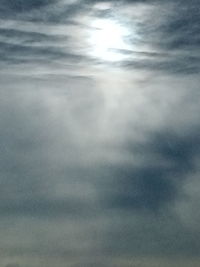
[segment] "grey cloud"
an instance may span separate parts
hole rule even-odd
[[[5,37],[12,41],[12,40],[16,40],[14,39],[21,41],[22,44],[28,44],[40,42],[55,41],[67,40],[67,36],[59,35],[51,35],[43,33],[34,32],[30,32],[14,29],[0,29],[0,34],[1,38]]]
[[[130,69],[138,69],[143,70],[141,69],[152,71],[150,70],[158,71],[171,74],[192,74],[199,73],[200,67],[199,60],[198,56],[192,56],[186,55],[188,56],[181,55],[183,56],[173,55],[175,56],[170,55],[164,59],[162,55],[161,56],[157,55],[156,58],[152,59],[150,58],[138,60],[130,60],[117,64],[118,66]],[[142,55],[147,55],[144,51]]]
[[[188,3],[184,1],[179,1],[175,3],[170,1],[167,7],[164,2],[160,1],[147,2],[145,1],[123,1],[129,4],[130,8],[134,8],[134,2],[142,3],[147,6],[155,6],[155,8],[147,13],[144,17],[140,17],[140,21],[134,21],[134,18],[126,18],[128,26],[138,33],[140,37],[139,41],[135,36],[131,36],[125,40],[134,48],[134,46],[141,47],[141,52],[136,53],[126,50],[118,51],[120,54],[129,55],[130,59],[113,64],[122,67],[126,67],[136,69],[140,69],[160,71],[167,73],[186,74],[199,73],[200,66],[199,62],[199,36],[200,36],[198,20],[199,16],[199,2],[194,1],[188,5]],[[153,49],[153,52],[144,51],[142,47],[149,44]],[[117,13],[110,12],[111,17],[117,18]],[[155,49],[159,49],[159,53],[154,53]],[[162,17],[158,14],[163,13]],[[190,53],[192,48],[193,54]],[[109,64],[109,61],[104,63]]]
[[[67,17],[67,24],[77,24],[71,21],[73,10],[79,9],[75,3],[62,4],[62,2],[46,1],[6,1],[2,3],[2,13],[1,17],[3,21],[7,22],[7,19],[13,19],[15,13],[19,15],[15,19],[15,24],[12,28],[2,27],[0,33],[0,54],[1,60],[8,63],[21,64],[27,63],[29,60],[42,63],[49,62],[49,61],[65,59],[78,61],[87,60],[85,55],[79,53],[79,51],[72,51],[68,44],[68,40],[69,36],[67,32],[63,36],[58,34],[52,34],[48,29],[45,33],[37,30],[42,26],[37,24],[41,22],[50,23],[56,23],[56,21],[62,20],[63,12],[65,15],[65,20]],[[18,22],[24,22],[22,21],[35,23],[36,28],[36,32],[32,31],[28,25],[28,30],[24,31],[18,28]],[[58,45],[61,43],[63,48]],[[71,16],[68,17],[67,13]],[[40,8],[44,8],[41,11]]]
[[[68,77],[64,76],[55,81],[55,76],[47,77],[38,81],[39,85],[44,87],[49,86],[47,91],[31,89],[29,84],[29,89],[15,92],[13,88],[5,92],[2,88],[1,92],[4,96],[1,100],[1,116],[0,120],[1,128],[1,133],[0,137],[1,141],[0,152],[1,177],[0,178],[1,185],[0,212],[0,217],[15,216],[41,217],[44,218],[49,217],[53,218],[57,217],[83,217],[92,216],[96,213],[95,208],[95,199],[92,204],[84,192],[84,189],[90,191],[90,187],[86,179],[88,172],[84,175],[77,161],[75,169],[70,166],[70,160],[76,159],[75,163],[79,158],[80,149],[73,140],[74,132],[70,133],[74,123],[81,124],[80,128],[88,124],[87,119],[90,111],[96,112],[96,107],[92,107],[92,98],[96,97],[94,90],[90,92],[89,87],[93,85],[92,80],[78,76],[72,77]],[[60,93],[60,100],[64,99],[60,115],[52,123],[51,116],[43,106],[51,90],[55,91],[54,85],[57,89],[57,97]],[[54,191],[55,182],[52,181],[56,178],[62,186],[65,193],[62,197],[56,196]],[[77,191],[77,194],[72,195],[68,186],[70,182],[70,188]],[[78,116],[75,106],[82,111],[82,117]],[[17,84],[18,91],[25,81],[24,79],[21,84],[14,79]],[[81,192],[82,186],[78,187],[79,181],[83,182],[83,193]],[[28,82],[36,83],[35,79],[29,77]],[[70,112],[72,112],[73,119],[70,126]],[[52,80],[51,86],[45,84]],[[68,113],[69,120],[64,121]],[[7,81],[7,86],[11,83],[13,81]],[[63,145],[59,146],[62,138]],[[24,98],[24,102],[17,98]],[[51,137],[48,133],[51,128]],[[83,94],[91,92],[88,96]],[[81,105],[76,102],[81,100]],[[28,111],[25,102],[29,107]],[[51,195],[51,197],[46,197],[46,195]],[[81,81],[81,89],[79,84]],[[68,156],[65,158],[66,152]],[[85,82],[85,89],[83,85]]]
[[[196,0],[190,3],[191,4],[185,3],[183,4],[179,3],[176,8],[177,8],[169,21],[166,25],[161,25],[161,30],[160,28],[161,35],[166,36],[165,43],[162,44],[165,45],[169,47],[169,49],[188,49],[194,47],[198,48],[200,39],[200,29],[198,21],[199,15],[199,4]],[[170,37],[171,35],[171,38],[167,38]]]
[[[199,218],[198,210],[200,141],[198,116],[199,112],[199,57],[198,1],[170,1],[166,4],[162,1],[20,1],[1,1],[0,13],[2,18],[0,33],[1,81],[0,104],[0,180],[1,256],[3,260],[3,266],[14,267],[16,262],[23,267],[57,266],[62,267],[95,266],[165,266],[198,266],[200,253]],[[126,60],[112,62],[90,56],[88,52],[91,48],[85,39],[90,28],[89,20],[105,16],[111,19],[121,19],[135,33],[125,40],[134,50],[112,49],[109,50],[127,56]],[[97,11],[93,5],[104,2],[110,2],[111,9]],[[139,14],[145,8],[145,16]],[[130,15],[132,8],[136,12]]]
[[[1,17],[5,19],[9,18],[13,19],[15,16],[15,19],[25,21],[29,21],[49,23],[55,23],[64,22],[71,23],[76,15],[81,13],[86,8],[84,4],[79,1],[62,1],[48,0],[26,1],[20,0],[18,1],[13,1],[7,2],[6,0],[0,11]]]
[[[15,263],[11,263],[9,264],[8,264],[4,267],[19,267],[19,265]]]
[[[157,217],[143,216],[143,218],[124,213],[121,213],[122,218],[114,218],[118,221],[107,231],[105,240],[101,243],[105,253],[111,254],[115,257],[117,255],[126,255],[127,259],[131,254],[131,258],[140,254],[140,257],[158,255],[161,257],[183,257],[185,260],[199,255],[199,249],[200,237],[191,230],[186,227],[182,226],[181,222],[173,214],[167,213]],[[188,247],[188,242],[190,243],[190,247]]]
[[[129,55],[130,59],[114,64],[117,66],[130,68],[161,71],[171,73],[190,74],[199,72],[199,68],[198,45],[199,41],[198,13],[198,4],[194,1],[189,8],[186,2],[169,3],[171,9],[173,8],[172,14],[168,14],[166,6],[161,1],[157,1],[156,14],[149,12],[147,18],[141,18],[141,21],[136,23],[136,29],[141,38],[141,41],[137,41],[136,46],[148,44],[160,50],[159,53],[145,51],[145,50],[135,53],[127,50],[117,51],[121,54]],[[77,49],[73,52],[68,45],[67,34],[65,38],[65,43],[66,47],[65,51],[56,44],[64,40],[62,36],[49,35],[48,32],[46,34],[26,32],[26,34],[19,31],[1,29],[2,36],[10,37],[10,43],[1,42],[1,58],[5,61],[12,61],[16,63],[25,63],[29,60],[40,60],[44,62],[55,60],[60,60],[63,58],[74,61],[73,65],[79,61],[83,61],[87,62],[92,61],[98,64],[109,64],[109,62],[102,61],[96,58],[92,58]],[[41,11],[43,13],[42,17],[39,10],[28,17],[21,17],[27,21],[31,21],[39,22],[43,18],[46,23],[51,22],[53,23],[60,22],[68,24],[75,23],[80,31],[82,27],[75,17],[82,13],[86,14],[93,10],[93,5],[86,1],[82,2],[74,2],[67,4],[60,2]],[[33,47],[29,45],[35,42],[41,43],[46,46],[45,48],[39,47]],[[159,10],[165,15],[156,23],[154,17],[159,15]],[[134,24],[134,19],[128,18],[129,27]],[[14,44],[15,36],[23,43],[20,44]],[[130,44],[136,41],[131,37],[127,40]],[[134,5],[135,1],[126,1],[130,6]],[[192,45],[193,55],[187,52]],[[37,3],[45,6],[48,2],[42,3]],[[54,47],[50,47],[50,43],[54,45]],[[162,11],[166,9],[166,14]],[[116,11],[115,17],[118,16]],[[13,32],[13,37],[10,36]]]
[[[0,42],[1,49],[0,54],[1,60],[10,63],[16,64],[32,62],[50,62],[56,60],[61,60],[63,61],[64,59],[75,63],[81,62],[84,60],[89,62],[90,60],[86,57],[83,55],[79,54],[75,54],[72,52],[64,51],[56,47],[52,46],[41,47],[37,47],[21,44],[23,45],[19,45],[5,42]]]
[[[38,196],[32,196],[32,199],[27,199],[25,198],[19,201],[14,199],[12,201],[6,200],[0,200],[1,204],[0,205],[0,216],[15,216],[13,217],[20,216],[32,216],[40,218],[54,218],[59,215],[59,218],[64,217],[71,218],[69,217],[77,218],[81,219],[81,217],[86,217],[90,216],[92,208],[88,203],[84,204],[82,200],[79,201],[70,199],[59,200],[53,199],[50,200],[46,199],[39,199]]]
[[[184,74],[189,73],[199,73],[199,43],[200,29],[198,21],[199,13],[199,4],[197,1],[193,1],[188,4],[188,2],[182,1],[177,2],[172,4],[171,9],[172,9],[171,14],[165,13],[163,12],[167,9],[166,5],[162,6],[162,2],[160,2],[161,6],[160,7],[162,12],[164,16],[157,25],[153,18],[152,21],[148,20],[149,23],[148,28],[145,23],[139,30],[146,40],[154,46],[168,53],[168,58],[158,63],[153,61],[150,64],[150,68],[156,66],[163,70],[167,70],[171,68],[172,72],[179,72]],[[191,55],[191,48],[194,53],[195,54]]]
[[[143,210],[155,212],[159,212],[173,203],[176,199],[181,197],[181,184],[195,172],[194,159],[200,156],[199,137],[198,130],[188,136],[181,137],[173,135],[169,133],[156,134],[152,141],[143,146],[136,148],[137,149],[132,148],[132,153],[137,154],[139,149],[139,153],[146,154],[150,157],[156,154],[158,158],[163,159],[167,162],[169,162],[169,166],[157,166],[159,162],[155,162],[155,166],[145,166],[145,164],[138,168],[131,168],[131,166],[123,166],[120,168],[116,168],[113,174],[115,186],[113,192],[114,192],[112,200],[112,192],[109,191],[108,199],[111,201],[110,206],[116,208],[142,211]],[[131,147],[129,143],[128,147]]]
[[[13,14],[14,13],[19,13],[29,11],[35,9],[40,8],[54,2],[53,0],[35,0],[31,1],[17,0],[15,1],[11,0],[9,1],[3,0],[0,1],[1,6],[0,10],[0,14],[4,16],[5,15]]]

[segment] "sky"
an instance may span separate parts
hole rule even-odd
[[[145,0],[0,0],[0,259],[0,267],[186,267],[198,267],[200,260],[200,167],[199,163],[200,155],[200,94],[199,90],[200,78],[200,4],[199,0]]]

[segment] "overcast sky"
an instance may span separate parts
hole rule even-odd
[[[200,119],[200,74],[200,0],[124,0],[120,1],[76,0],[0,0],[0,249],[1,267],[184,267],[198,267],[200,259]]]

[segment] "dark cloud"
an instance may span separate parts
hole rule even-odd
[[[7,200],[1,200],[0,209],[0,216],[29,216],[42,218],[55,218],[56,216],[63,217],[77,217],[80,219],[85,216],[88,217],[89,213],[91,213],[91,207],[88,206],[86,202],[85,206],[82,201],[63,199],[65,200],[47,199],[40,199],[36,196],[32,195],[32,199],[28,199],[16,200],[12,199],[11,201]]]
[[[116,169],[112,174],[114,184],[113,189],[113,197],[112,195],[112,191],[108,190],[108,205],[113,208],[118,208],[124,210],[126,209],[136,211],[142,211],[159,212],[168,207],[171,206],[176,199],[181,197],[181,186],[185,179],[195,172],[195,167],[193,164],[195,158],[200,156],[199,137],[198,130],[190,135],[182,136],[177,136],[166,132],[155,135],[147,144],[131,149],[132,152],[135,156],[138,152],[151,157],[154,155],[168,163],[164,166],[159,166],[159,162],[155,162],[153,166],[148,166],[148,162],[140,167],[122,166]],[[130,150],[131,145],[128,145],[128,149]]]
[[[43,33],[34,32],[30,32],[14,29],[0,29],[0,34],[1,38],[4,37],[9,38],[9,40],[15,40],[13,39],[19,40],[24,44],[31,44],[39,42],[52,41],[66,40],[67,38],[67,36],[57,35],[51,35]]]
[[[191,55],[183,56],[185,55],[179,56],[175,56],[173,57],[170,55],[164,59],[163,59],[162,55],[159,59],[159,55],[155,57],[157,58],[152,59],[146,58],[148,59],[143,59],[135,61],[133,60],[125,61],[116,65],[130,69],[138,69],[142,70],[142,69],[151,71],[151,70],[163,72],[173,74],[192,74],[199,73],[200,67],[199,60],[198,56],[189,56]]]
[[[6,61],[13,63],[29,62],[31,60],[32,62],[36,61],[37,62],[41,60],[42,61],[47,61],[60,60],[65,58],[71,61],[79,62],[83,60],[84,56],[71,53],[66,52],[68,51],[63,51],[54,47],[47,46],[45,47],[37,47],[22,45],[18,45],[0,42],[1,49],[0,56],[1,56],[1,60]]]
[[[54,0],[30,0],[32,1],[18,0],[15,1],[11,0],[7,1],[5,0],[1,0],[0,3],[1,7],[0,10],[0,14],[4,16],[4,15],[8,15],[11,13],[15,14],[16,13],[20,13],[29,11],[43,7],[54,2]]]

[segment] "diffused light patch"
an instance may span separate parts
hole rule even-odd
[[[119,61],[123,59],[127,56],[123,53],[119,52],[123,50],[130,49],[128,45],[129,44],[126,44],[124,39],[129,35],[129,31],[128,29],[117,22],[113,20],[109,19],[96,19],[96,20],[92,22],[92,29],[90,33],[89,41],[92,46],[91,55],[95,57],[97,57],[103,60],[112,61]]]
[[[93,6],[97,9],[100,10],[107,10],[111,8],[111,3],[107,2],[99,2],[101,3],[97,3]]]

